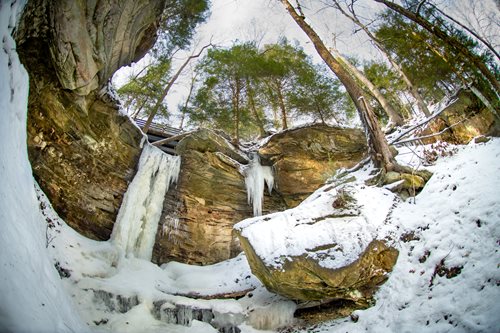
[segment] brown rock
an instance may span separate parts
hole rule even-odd
[[[492,112],[482,104],[474,94],[469,90],[460,90],[457,96],[457,100],[449,105],[440,116],[432,120],[418,136],[424,136],[438,133],[448,127],[453,126],[448,130],[437,136],[430,137],[422,140],[425,145],[439,141],[444,141],[456,144],[466,144],[479,135],[494,133],[498,134],[500,125],[498,120]]]
[[[222,261],[235,256],[241,251],[238,240],[233,230],[233,224],[252,216],[252,208],[248,203],[243,175],[238,170],[238,160],[247,164],[245,156],[222,137],[211,130],[202,129],[197,132],[184,138],[177,147],[177,151],[182,157],[182,166],[177,187],[169,192],[166,199],[153,256],[155,262],[162,263],[172,260],[194,264],[211,264]],[[280,210],[285,208],[284,204],[279,196],[275,192],[271,195],[266,194],[264,200],[263,211],[267,213]]]
[[[16,32],[17,48],[20,58],[30,75],[30,92],[28,106],[28,150],[34,176],[60,216],[71,226],[87,237],[102,240],[108,239],[125,191],[134,174],[140,151],[141,132],[124,116],[120,115],[116,101],[103,89],[97,93],[97,88],[104,87],[115,70],[136,58],[145,51],[145,46],[154,43],[155,35],[151,29],[160,16],[165,1],[69,1],[32,0],[28,2]]]
[[[277,190],[283,197],[288,207],[294,207],[323,184],[339,169],[352,167],[360,161],[366,153],[367,149],[365,135],[360,129],[340,128],[317,124],[311,126],[294,129],[277,134],[271,137],[268,142],[259,149],[259,154],[270,161],[275,166]]]
[[[246,220],[235,226],[241,243],[253,273],[271,291],[302,303],[322,304],[334,301],[346,301],[351,309],[373,305],[373,295],[378,286],[386,280],[397,260],[398,251],[381,240],[376,239],[370,230],[383,223],[385,216],[379,216],[377,221],[367,218],[368,211],[358,203],[356,198],[364,197],[363,191],[368,191],[364,185],[354,185],[344,184],[335,189],[324,189],[327,193],[303,203],[300,210],[294,209],[261,219]],[[389,212],[391,203],[381,189],[377,191],[369,190],[368,195],[380,195],[381,211]],[[340,197],[346,197],[345,204],[335,207],[329,203],[334,202]]]

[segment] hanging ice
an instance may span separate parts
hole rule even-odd
[[[142,152],[137,173],[126,192],[115,223],[111,237],[111,241],[127,256],[151,260],[152,252],[158,225],[162,210],[164,198],[170,184],[177,181],[180,168],[180,157],[166,154],[156,147],[147,143]]]
[[[250,155],[250,161],[249,165],[245,171],[245,183],[247,191],[248,203],[253,205],[253,212],[254,216],[260,216],[262,213],[262,207],[265,187],[266,183],[270,194],[274,185],[274,179],[272,169],[270,166],[262,166],[260,163],[260,156],[255,152]]]

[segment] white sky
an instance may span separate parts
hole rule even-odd
[[[230,46],[236,41],[258,40],[261,45],[276,42],[280,37],[284,36],[291,40],[297,40],[307,53],[312,56],[315,62],[322,62],[314,48],[305,34],[290,17],[281,3],[277,0],[211,0],[211,15],[205,23],[198,27],[193,43],[192,50],[176,54],[173,66],[174,72],[193,50],[198,50],[212,38],[213,43],[219,46]],[[301,4],[309,22],[315,29],[326,44],[333,44],[333,36],[337,36],[336,47],[344,54],[365,59],[381,57],[377,50],[373,48],[362,31],[352,35],[353,27],[351,22],[332,9],[321,10],[321,0],[303,0]],[[498,24],[499,11],[493,0],[441,0],[439,6],[459,19],[462,15],[455,10],[470,12],[471,4],[477,4],[479,11],[484,10],[484,16],[491,15],[496,17],[497,23],[492,30],[496,33],[500,30]],[[166,99],[170,111],[175,113],[178,104],[183,103],[188,93],[191,71],[186,69],[182,76],[176,82]],[[357,4],[357,13],[368,21],[370,17],[381,8],[386,7],[371,0],[359,0]],[[123,68],[115,74],[113,81],[118,87],[126,81],[126,76],[139,71],[148,59],[144,59],[131,67]],[[178,119],[172,118],[172,126],[178,125]]]
[[[280,37],[284,36],[291,40],[297,40],[308,54],[312,56],[315,62],[321,62],[314,48],[304,33],[297,25],[288,14],[282,4],[275,0],[212,0],[211,15],[207,22],[198,27],[193,43],[193,49],[197,50],[207,43],[212,38],[214,44],[221,46],[230,46],[236,41],[258,40],[261,45],[277,42]],[[370,49],[366,40],[360,33],[350,38],[350,23],[342,17],[338,17],[333,11],[329,11],[328,17],[322,12],[310,14],[310,22],[324,22],[322,26],[314,26],[320,31],[327,33],[326,26],[335,27],[336,31],[340,33],[338,40],[337,47],[343,52],[356,55],[356,50],[363,49],[362,53],[366,54]],[[191,70],[186,69],[182,76],[176,82],[166,99],[170,111],[175,112],[179,103],[184,103],[189,87]],[[128,75],[138,72],[149,59],[143,59],[142,61],[129,67],[125,67],[116,73],[113,79],[115,85],[120,86],[125,82]],[[176,54],[173,66],[173,72],[193,50]],[[178,125],[178,119],[172,118],[172,125]]]

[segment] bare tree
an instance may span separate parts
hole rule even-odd
[[[185,119],[187,111],[187,108],[193,92],[194,90],[194,85],[195,85],[198,74],[196,72],[192,74],[189,91],[183,107],[181,113],[181,117],[180,122],[179,129],[183,129]]]
[[[443,16],[447,18],[471,34],[487,47],[500,61],[500,55],[490,43],[483,38],[477,33],[473,30],[468,27],[451,16],[445,13],[436,6],[433,4],[428,4]]]
[[[373,111],[367,102],[363,91],[356,81],[351,75],[335,58],[330,52],[321,39],[309,24],[305,20],[305,16],[300,7],[300,3],[297,3],[297,10],[292,6],[288,0],[280,0],[290,15],[298,25],[306,34],[309,38],[320,56],[331,70],[338,77],[353,101],[357,109],[361,119],[368,134],[368,140],[372,151],[371,152],[372,159],[375,165],[382,168],[386,171],[392,171],[398,167],[396,162]]]
[[[177,72],[173,75],[170,81],[169,81],[160,97],[158,99],[156,103],[148,117],[142,129],[144,133],[147,133],[152,122],[169,91],[182,72],[192,59],[198,58],[203,52],[206,48],[213,46],[211,42],[208,44],[204,45],[201,49],[197,54],[193,54],[187,58],[185,62],[181,65]]]
[[[417,104],[419,110],[426,116],[430,116],[430,112],[425,102],[415,86],[408,77],[405,73],[402,68],[395,60],[387,49],[383,45],[379,39],[370,31],[366,25],[362,23],[358,16],[356,14],[354,10],[354,0],[348,6],[349,14],[343,9],[338,0],[332,0],[335,8],[340,11],[343,15],[349,19],[363,30],[373,42],[376,47],[383,53],[392,66],[394,68],[408,88],[408,90],[415,100]]]

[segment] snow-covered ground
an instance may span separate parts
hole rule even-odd
[[[11,34],[25,1],[9,1],[1,0],[0,5],[0,34],[2,42],[0,53],[0,185],[0,294],[2,298],[0,305],[0,332],[84,332],[86,328],[71,302],[54,267],[45,243],[46,220],[41,213],[35,193],[34,182],[27,154],[26,131],[28,87],[28,75],[20,63]]]
[[[459,148],[453,156],[439,159],[436,165],[427,168],[435,173],[422,192],[415,198],[398,204],[392,212],[386,231],[391,234],[400,253],[397,263],[388,281],[380,289],[376,296],[377,304],[369,309],[355,312],[357,323],[349,318],[323,324],[313,330],[306,329],[302,332],[500,332],[500,268],[499,264],[500,232],[500,139],[494,139],[485,144],[471,144]],[[418,163],[418,159],[409,149],[402,149],[401,161]]]
[[[26,149],[26,121],[28,78],[18,59],[11,33],[24,2],[2,0],[0,10],[0,33],[2,37],[2,49],[0,53],[0,73],[4,80],[0,87],[0,254],[0,332],[215,332],[237,326],[243,332],[263,332],[294,324],[292,316],[296,306],[293,302],[268,292],[252,274],[244,255],[212,266],[198,267],[172,262],[159,267],[144,259],[137,259],[133,251],[126,256],[115,242],[97,242],[81,236],[59,219],[33,180]],[[376,306],[356,313],[357,322],[349,318],[329,322],[313,327],[295,329],[300,332],[500,332],[500,255],[500,139],[493,139],[489,142],[458,147],[451,156],[439,158],[435,165],[427,167],[435,173],[422,192],[415,198],[405,202],[397,201],[388,218],[374,218],[389,205],[376,205],[375,195],[358,196],[358,201],[375,213],[363,212],[366,218],[385,222],[375,228],[380,235],[389,236],[400,252],[399,259],[389,279],[376,294]],[[311,205],[317,210],[327,209],[332,204],[318,196],[322,188],[292,212],[306,218]],[[406,163],[420,166],[421,160],[409,149],[403,148],[399,158]],[[221,295],[236,295],[252,290],[243,298],[220,299]],[[384,195],[387,189],[367,188],[367,193],[379,192]],[[368,170],[362,170],[355,175],[362,180]],[[412,150],[422,153],[422,147]],[[219,295],[219,299],[211,299],[212,295]]]
[[[492,139],[489,143],[447,148],[454,155],[440,158],[434,166],[427,167],[435,173],[424,189],[415,199],[402,202],[389,195],[385,189],[366,187],[366,196],[357,196],[358,201],[364,205],[362,213],[369,221],[379,221],[379,225],[370,230],[371,235],[375,229],[380,237],[390,236],[392,243],[400,252],[398,261],[387,283],[382,286],[376,295],[377,303],[373,308],[356,312],[357,322],[346,318],[303,329],[291,317],[295,308],[293,303],[268,292],[252,274],[244,255],[212,266],[200,267],[171,262],[159,267],[145,260],[121,256],[112,242],[98,242],[89,240],[78,234],[57,217],[40,191],[39,195],[45,215],[53,226],[49,231],[50,254],[61,273],[66,290],[73,298],[78,310],[89,327],[95,330],[122,332],[152,332],[164,330],[171,332],[217,332],[212,326],[192,318],[192,309],[205,309],[213,314],[212,322],[219,320],[219,327],[238,326],[242,332],[262,332],[256,328],[276,329],[281,326],[297,325],[296,332],[452,332],[496,332],[500,326],[499,284],[498,251],[500,235],[500,176],[500,139]],[[328,185],[318,191],[297,208],[284,213],[299,219],[306,219],[313,205],[315,213],[322,210],[327,214],[331,208],[326,189]],[[421,148],[401,149],[400,160],[408,164],[418,164],[419,158],[412,152],[423,153]],[[213,295],[231,294],[253,289],[250,295],[239,299],[206,299]],[[354,174],[360,180],[365,179],[370,171],[368,167]],[[155,311],[163,311],[177,308],[174,321],[166,312],[155,316]],[[298,240],[295,245],[310,247],[311,235],[308,239]],[[119,308],[119,304],[125,304],[126,313],[112,312],[111,307]],[[241,223],[250,224],[267,217],[256,217]],[[281,235],[286,239],[286,226],[280,225]],[[317,239],[332,233],[320,232]],[[176,325],[171,322],[180,322],[190,326]],[[267,244],[262,251],[268,250],[272,253]],[[390,210],[389,218],[380,215],[386,214]],[[115,299],[118,294],[122,301]]]

